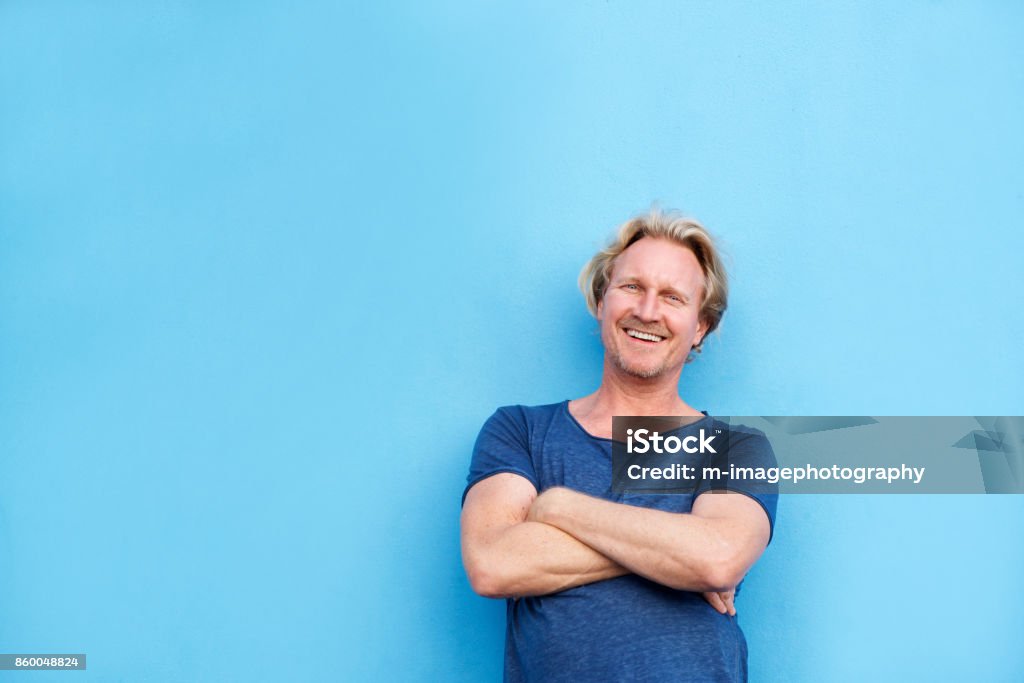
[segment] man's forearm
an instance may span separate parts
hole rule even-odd
[[[529,519],[557,527],[622,567],[664,585],[683,590],[702,591],[729,590],[743,577],[733,569],[736,565],[731,545],[719,531],[717,521],[688,514],[674,513],[611,502],[566,489],[548,491],[534,503]]]
[[[628,574],[628,570],[564,531],[548,524],[532,521],[525,521],[510,526],[495,534],[493,539],[471,551],[464,548],[464,553],[473,552],[466,559],[474,589],[479,593],[491,597],[517,597],[545,595],[581,585]]]

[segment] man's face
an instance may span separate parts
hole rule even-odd
[[[645,237],[628,247],[615,261],[609,285],[597,309],[603,342],[608,359],[620,370],[634,377],[648,379],[679,372],[693,346],[700,342],[706,330],[698,315],[703,294],[704,278],[702,270],[693,252],[688,248],[666,239]]]

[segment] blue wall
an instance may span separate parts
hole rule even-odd
[[[600,375],[600,344],[573,282],[580,267],[616,224],[655,201],[685,209],[720,234],[733,259],[734,299],[720,335],[682,377],[684,398],[717,414],[1024,415],[1023,186],[1024,8],[1010,2],[780,3],[413,3],[3,3],[0,14],[0,652],[87,652],[94,681],[351,680],[497,680],[500,675],[504,605],[471,594],[457,552],[459,501],[475,431],[498,404],[552,402],[593,391]],[[782,500],[776,540],[750,577],[738,607],[750,643],[753,680],[1020,680],[1023,670],[1024,497],[793,497]]]

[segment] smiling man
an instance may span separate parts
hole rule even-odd
[[[687,424],[677,432],[680,439],[725,425],[688,405],[678,394],[682,369],[721,320],[727,306],[727,280],[714,240],[698,222],[673,214],[653,213],[626,222],[610,245],[592,258],[579,278],[589,308],[599,322],[605,353],[601,385],[589,396],[549,405],[503,407],[488,419],[477,439],[462,504],[462,557],[473,589],[483,596],[507,599],[505,681],[746,680],[747,650],[734,605],[737,586],[768,545],[774,528],[776,494],[729,482],[699,480],[685,493],[616,493],[612,483],[612,416],[680,416]],[[727,462],[744,466],[773,466],[775,461],[767,440],[757,431],[740,431],[731,436]]]

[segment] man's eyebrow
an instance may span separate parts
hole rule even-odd
[[[691,300],[691,296],[684,292],[676,288],[670,286],[662,289],[663,293],[671,294],[677,296],[687,303]]]

